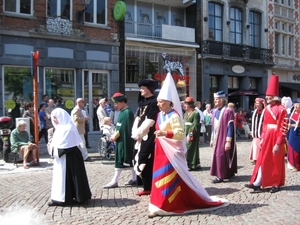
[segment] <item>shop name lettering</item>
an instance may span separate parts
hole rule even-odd
[[[293,76],[293,80],[296,81],[300,81],[300,74],[294,74]]]
[[[189,75],[183,76],[177,74],[173,74],[172,76],[175,82],[176,81],[181,80],[186,80],[184,81],[189,82],[190,78],[190,76]],[[161,81],[165,80],[166,76],[167,76],[166,74],[162,74],[156,73],[155,75],[154,73],[154,78],[157,80]]]

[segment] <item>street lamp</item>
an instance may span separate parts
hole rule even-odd
[[[84,18],[82,17],[84,17],[84,13],[89,5],[91,1],[92,0],[81,0],[81,3],[84,8],[82,11],[77,11],[76,13],[77,17],[77,21],[80,22],[84,22]]]

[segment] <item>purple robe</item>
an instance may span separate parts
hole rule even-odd
[[[212,132],[212,142],[214,146],[214,151],[210,173],[213,176],[215,176],[221,179],[225,179],[237,173],[237,161],[236,144],[236,140],[234,122],[234,115],[233,110],[226,107],[220,109],[216,109],[213,111]],[[229,151],[225,151],[226,138],[231,137],[232,138],[231,143],[231,147]]]

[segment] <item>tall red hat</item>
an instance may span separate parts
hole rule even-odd
[[[266,96],[279,96],[279,77],[274,74],[273,73],[270,77],[268,85],[266,92]]]

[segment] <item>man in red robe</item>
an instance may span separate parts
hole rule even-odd
[[[266,93],[266,97],[268,105],[265,110],[263,125],[263,130],[261,138],[261,149],[251,177],[250,184],[246,184],[245,187],[253,189],[256,191],[260,190],[260,187],[264,188],[267,187],[272,187],[270,191],[272,193],[278,192],[280,190],[280,186],[283,186],[285,181],[285,163],[284,159],[285,155],[285,151],[284,146],[285,142],[286,126],[286,122],[288,121],[287,112],[283,105],[281,105],[280,98],[278,97],[279,91],[279,77],[273,74],[270,78],[268,86]]]

